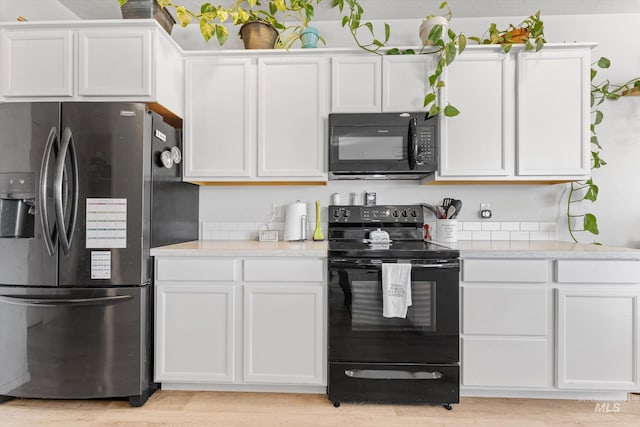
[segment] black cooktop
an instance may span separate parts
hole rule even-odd
[[[379,205],[377,206],[329,206],[330,217],[328,226],[329,252],[329,257],[348,258],[421,259],[453,259],[459,257],[459,251],[448,245],[435,242],[428,242],[423,240],[423,229],[424,219],[423,210],[420,205]],[[390,243],[371,242],[370,238],[371,233],[376,231],[383,231],[388,234]]]

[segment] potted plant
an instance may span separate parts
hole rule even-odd
[[[507,29],[499,30],[496,24],[492,23],[490,27],[482,37],[468,37],[480,44],[501,44],[505,53],[510,51],[511,47],[515,44],[525,44],[525,50],[533,50],[537,51],[541,50],[546,42],[544,38],[544,24],[540,17],[540,11],[528,17],[516,26],[510,24]]]
[[[316,48],[319,41],[325,44],[325,40],[319,33],[316,27],[308,26],[314,14],[314,4],[318,4],[322,0],[290,0],[285,16],[296,19],[300,24],[298,25],[287,26],[281,33],[276,43],[276,48],[282,48],[287,49],[291,48],[296,41],[300,41],[302,48]]]
[[[234,25],[241,25],[240,33],[246,48],[272,48],[278,34],[278,29],[284,29],[284,25],[277,20],[275,16],[276,12],[284,12],[287,8],[284,0],[269,0],[264,9],[259,0],[238,0],[230,7],[215,6],[208,2],[202,3],[199,12],[195,12],[182,5],[176,4],[169,0],[155,0],[163,8],[170,7],[174,9],[179,24],[184,28],[194,20],[199,21],[200,29],[204,40],[208,42],[211,38],[215,37],[220,45],[224,45],[228,38],[228,30],[224,24],[230,22]],[[118,0],[121,7],[132,0]]]

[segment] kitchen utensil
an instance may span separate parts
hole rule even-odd
[[[460,200],[455,200],[453,201],[453,205],[455,208],[455,212],[453,216],[450,218],[454,219],[457,218],[457,217],[460,212],[462,208],[462,201]]]
[[[307,207],[306,203],[303,203],[298,200],[294,203],[287,206],[285,220],[284,240],[289,241],[295,241],[306,240],[307,236]]]
[[[314,241],[320,241],[324,240],[324,236],[321,230],[320,221],[320,201],[316,200],[315,204],[316,210],[316,223],[314,232],[312,237]]]
[[[442,207],[444,210],[446,212],[451,204],[454,200],[453,198],[444,198],[443,200]]]
[[[448,219],[452,219],[455,217],[456,213],[456,208],[454,204],[450,204],[447,210],[446,217]]]

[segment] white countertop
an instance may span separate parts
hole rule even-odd
[[[254,241],[232,241],[200,240],[153,248],[151,250],[151,256],[178,256],[182,257],[203,256],[231,256],[235,257],[252,256],[278,256],[301,257],[327,257],[327,241],[322,241],[318,242],[312,241],[305,241],[301,242],[293,241],[264,242]]]
[[[631,248],[593,245],[558,241],[460,241],[453,244],[445,244],[449,247],[459,249],[462,258],[510,258],[583,259],[640,259],[640,250]]]
[[[461,258],[534,258],[557,259],[640,259],[640,249],[583,244],[557,241],[459,241],[455,243],[447,243],[441,245],[460,250]],[[317,242],[313,241],[295,242],[282,241],[274,242],[199,240],[155,248],[151,249],[151,256],[231,256],[235,257],[250,256],[264,256],[327,257],[328,245],[326,241]]]

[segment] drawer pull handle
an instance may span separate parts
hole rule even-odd
[[[345,375],[352,378],[374,379],[395,380],[393,379],[408,380],[437,380],[442,378],[443,374],[438,371],[431,372],[423,371],[411,372],[413,371],[393,370],[368,370],[353,369],[349,370],[345,370]]]

